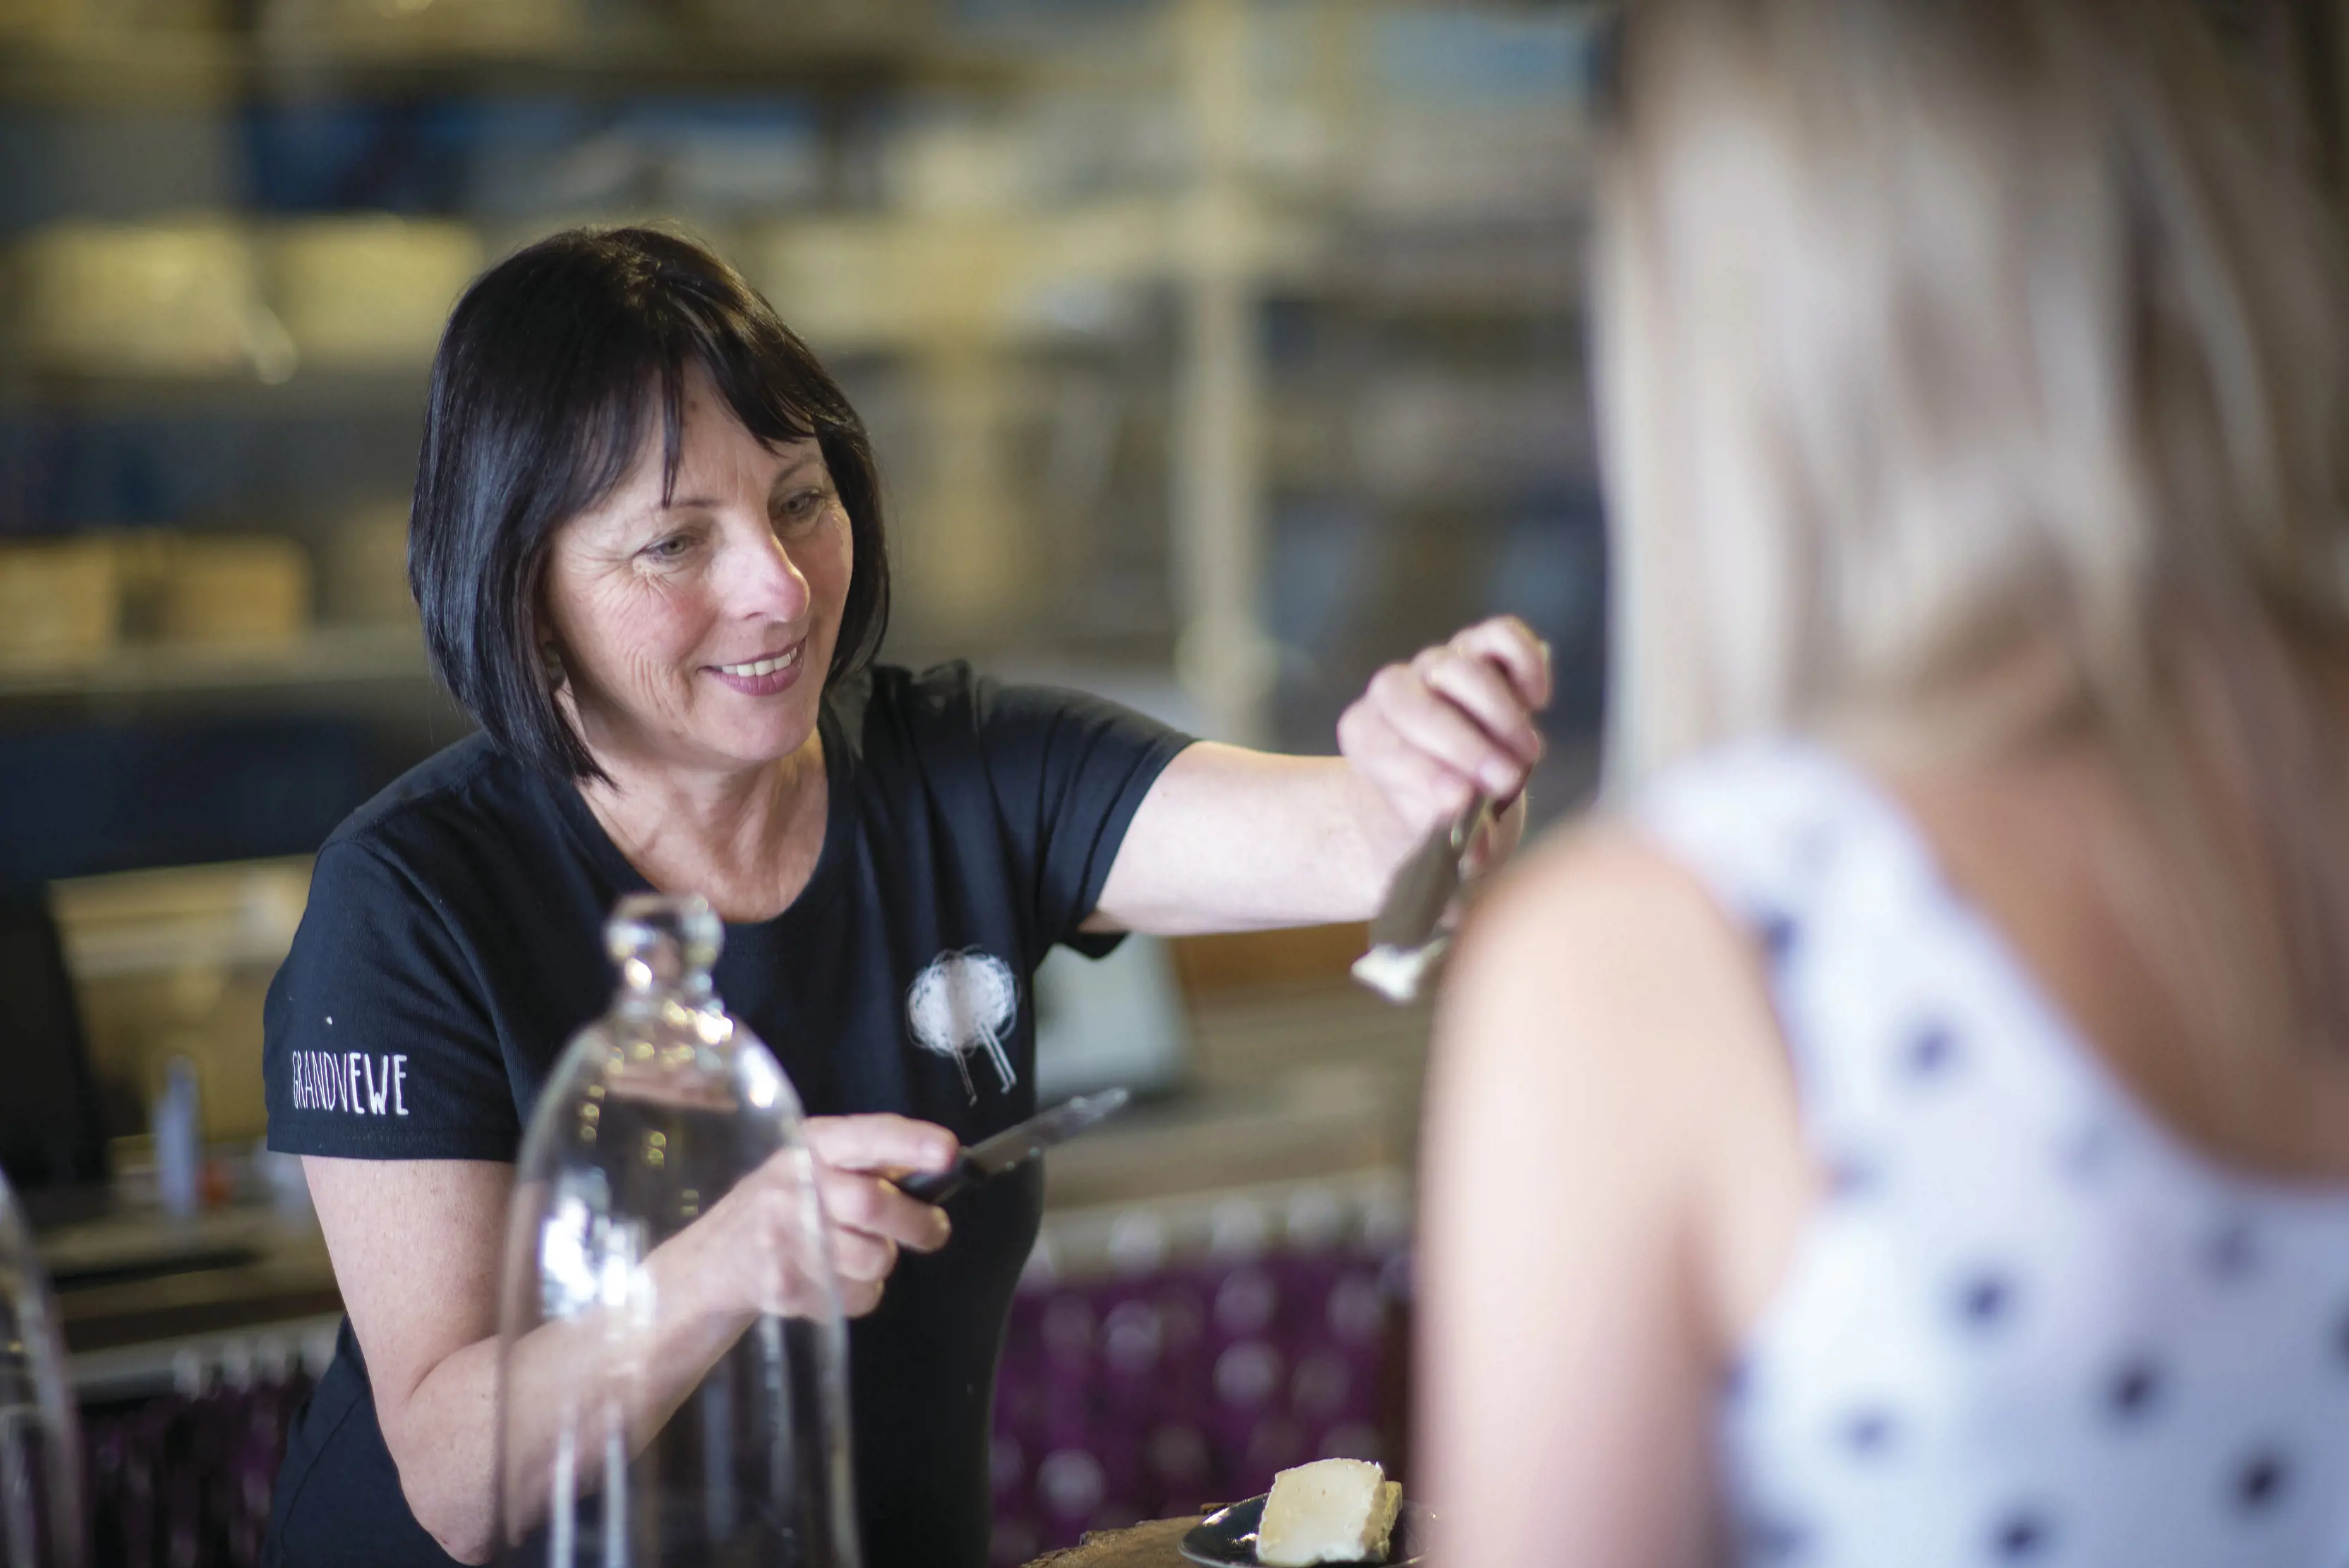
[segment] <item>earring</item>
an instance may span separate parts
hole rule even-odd
[[[550,687],[561,687],[564,679],[564,671],[562,660],[555,644],[550,641],[541,645],[542,668]]]

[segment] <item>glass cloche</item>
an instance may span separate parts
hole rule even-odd
[[[572,1040],[544,1088],[522,1146],[505,1257],[502,1303],[499,1478],[504,1562],[557,1568],[651,1568],[657,1564],[757,1564],[761,1568],[858,1568],[845,1382],[846,1338],[815,1177],[795,1092],[766,1047],[725,1011],[710,981],[724,928],[703,900],[637,894],[621,901],[605,929],[621,981],[610,1010]]]
[[[67,1381],[60,1328],[47,1279],[6,1181],[0,1178],[0,1568],[80,1568],[86,1560],[78,1409]]]

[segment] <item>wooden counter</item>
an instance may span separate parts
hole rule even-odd
[[[38,1232],[36,1241],[51,1278],[68,1352],[77,1355],[307,1319],[340,1313],[341,1303],[323,1238],[307,1211],[285,1212],[264,1207],[232,1207],[184,1220],[136,1210]]]

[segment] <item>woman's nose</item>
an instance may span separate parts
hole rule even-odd
[[[812,600],[810,587],[782,541],[770,529],[762,526],[749,530],[733,555],[732,569],[727,573],[729,608],[739,615],[789,621],[802,618]]]

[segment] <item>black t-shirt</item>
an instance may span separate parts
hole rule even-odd
[[[776,919],[729,928],[714,978],[724,1003],[773,1049],[812,1115],[893,1111],[943,1124],[971,1143],[1033,1112],[1032,974],[1056,941],[1098,955],[1116,939],[1081,933],[1142,797],[1187,739],[1116,705],[1068,691],[992,685],[957,663],[917,675],[884,666],[828,692],[821,722],[830,794],[824,845],[806,888]],[[477,735],[430,758],[353,815],[320,850],[303,924],[266,1001],[264,1056],[272,1148],[343,1158],[512,1159],[541,1087],[568,1038],[606,1007],[615,983],[600,929],[616,898],[646,888],[571,784],[519,764]],[[875,1313],[852,1325],[850,1370],[860,1511],[869,1568],[976,1568],[987,1561],[990,1500],[987,1449],[995,1363],[1013,1288],[1040,1222],[1040,1173],[1032,1167],[954,1200],[952,1241],[936,1255],[904,1254]],[[378,1428],[363,1363],[347,1322],[336,1358],[296,1424],[279,1480],[271,1554],[294,1564],[440,1565],[450,1562],[409,1513]],[[1018,1005],[997,1057],[918,1036],[911,988],[939,963],[1009,969]]]

